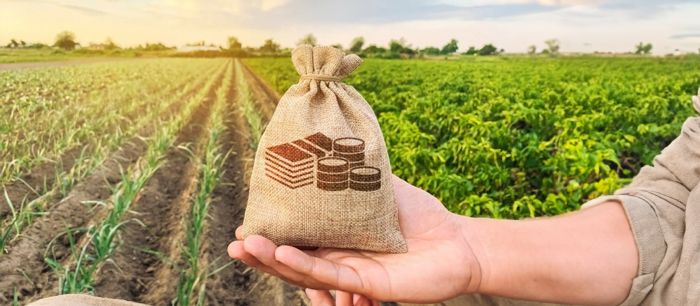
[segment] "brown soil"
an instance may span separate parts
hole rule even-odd
[[[263,115],[266,122],[271,118],[273,113],[280,98],[280,95],[269,86],[247,66],[241,62],[245,76],[247,80],[252,93],[256,100],[259,109]]]
[[[287,283],[276,278],[261,274],[256,272],[256,276],[260,279],[257,283],[268,289],[264,290],[270,292],[274,299],[267,299],[268,303],[262,305],[311,305],[303,292],[303,289]],[[243,66],[244,75],[248,83],[258,108],[262,112],[265,122],[269,121],[279,99],[279,95],[270,89],[270,87],[241,62]],[[250,152],[250,146],[246,143],[244,147],[248,152],[247,160],[252,160],[255,152]],[[247,201],[247,186],[246,186],[244,199],[241,203],[244,205]],[[244,121],[240,121],[237,126],[246,126]],[[247,165],[246,171],[251,171],[250,167],[251,165]],[[243,263],[235,262],[243,267]],[[250,135],[250,133],[246,133],[243,135]],[[238,226],[238,219],[235,220]],[[275,303],[268,302],[274,300]],[[254,290],[260,290],[259,287]]]
[[[189,209],[191,195],[195,189],[198,171],[197,164],[192,158],[198,158],[202,143],[206,142],[206,133],[212,105],[215,101],[215,91],[221,82],[222,72],[217,75],[217,82],[211,88],[201,106],[193,114],[190,120],[182,130],[165,156],[165,162],[149,180],[125,218],[139,220],[141,224],[134,222],[128,224],[121,228],[121,239],[123,243],[110,261],[99,272],[95,292],[97,296],[122,299],[159,305],[169,305],[175,294],[178,278],[178,272],[174,266],[180,255],[179,248],[184,236],[184,217]],[[187,146],[194,153],[194,157],[184,150],[178,146]]]
[[[210,272],[227,264],[231,264],[206,280],[207,305],[284,305],[282,288],[277,281],[257,273],[238,261],[233,261],[227,256],[226,249],[229,243],[235,239],[234,230],[242,223],[247,195],[247,189],[245,180],[246,168],[243,160],[251,155],[248,142],[242,135],[247,135],[247,127],[232,98],[236,96],[236,90],[233,85],[228,95],[233,103],[228,104],[226,113],[233,115],[226,119],[227,130],[222,136],[223,152],[231,152],[224,162],[224,172],[218,186],[214,189],[209,210],[210,218],[204,232],[205,236],[201,262],[208,263]],[[236,83],[234,78],[231,83]]]
[[[74,59],[54,61],[36,62],[30,62],[10,63],[0,64],[0,71],[7,70],[29,69],[33,69],[53,67],[69,66],[78,65],[116,61],[134,60],[136,59],[120,58],[116,58],[103,57],[99,58],[88,58]]]
[[[99,210],[83,203],[85,201],[106,201],[112,194],[111,188],[120,181],[120,169],[124,169],[137,160],[145,151],[146,145],[142,140],[135,138],[109,157],[107,161],[82,182],[75,186],[68,196],[48,210],[46,214],[37,220],[24,231],[22,238],[9,248],[9,253],[4,256],[0,257],[0,275],[4,276],[0,280],[0,302],[6,302],[11,301],[14,289],[17,289],[21,298],[35,295],[56,281],[54,273],[45,265],[43,260],[46,248],[50,241],[60,235],[60,238],[54,242],[55,250],[55,257],[60,260],[66,257],[69,243],[66,236],[60,234],[70,228],[80,227],[88,222]]]
[[[200,145],[206,142],[208,123],[218,83],[217,82],[178,135],[173,146],[168,150],[163,164],[150,179],[127,214],[124,220],[135,219],[141,221],[127,223],[121,230],[119,239],[122,243],[111,260],[99,270],[95,287],[96,295],[150,303],[156,305],[170,304],[174,296],[179,275],[176,267],[180,260],[185,224],[190,210],[191,196],[196,189],[199,166],[190,158],[200,158]],[[220,183],[213,192],[207,219],[201,264],[211,271],[228,264],[228,266],[206,280],[207,305],[308,305],[308,301],[300,289],[252,269],[237,261],[232,261],[226,254],[226,247],[234,238],[235,228],[241,224],[248,195],[247,185],[253,153],[249,144],[247,123],[238,111],[234,80],[229,95],[227,130],[222,136],[224,150],[231,152],[224,163],[224,173]],[[67,229],[85,226],[97,221],[103,213],[101,206],[86,205],[84,201],[108,201],[113,187],[121,180],[120,169],[126,169],[145,153],[146,143],[135,137],[110,156],[106,162],[71,190],[70,194],[59,203],[51,205],[46,215],[39,217],[10,248],[8,254],[0,257],[0,304],[10,303],[16,287],[23,302],[53,294],[57,285],[56,274],[44,264],[43,259],[49,243],[53,245],[54,257],[60,261],[68,261],[68,239],[60,233]],[[279,97],[245,66],[244,73],[265,120],[269,120]],[[177,146],[186,145],[194,152],[194,157]],[[180,108],[171,106],[166,113],[177,113]],[[149,126],[147,136],[154,127]],[[220,73],[216,80],[223,80]]]
[[[0,197],[0,220],[2,220],[11,212],[9,204],[11,203],[16,210],[24,204],[36,199],[55,186],[55,174],[68,172],[71,169],[81,160],[81,155],[85,154],[89,156],[95,148],[94,143],[88,143],[79,145],[69,149],[62,153],[60,157],[56,160],[47,160],[40,163],[18,179],[11,182],[2,187],[8,194],[7,200],[4,196]],[[139,112],[139,109],[135,109],[123,117],[118,124],[119,129],[123,130],[136,119],[143,114]],[[184,102],[188,98],[181,98],[179,102],[173,103],[167,107],[165,111],[159,115],[171,114],[181,107]],[[182,95],[184,97],[188,97],[194,94],[194,89]],[[60,201],[60,195],[56,195],[53,201]],[[176,88],[170,93],[175,94],[179,88]]]
[[[2,220],[11,213],[9,205],[11,202],[16,212],[25,203],[27,203],[39,197],[49,189],[53,187],[56,173],[61,173],[71,170],[83,152],[90,152],[93,148],[89,145],[74,147],[64,152],[60,158],[56,161],[45,161],[36,166],[25,175],[20,178],[9,183],[3,187],[7,193],[10,203],[7,203],[7,199],[3,196],[0,202],[0,220]]]
[[[121,169],[126,169],[145,153],[146,145],[141,136],[135,136],[108,157],[105,162],[72,189],[68,195],[59,202],[51,205],[46,213],[25,229],[20,238],[9,246],[8,254],[0,256],[0,293],[0,302],[10,301],[16,288],[19,292],[20,300],[37,298],[54,292],[45,292],[46,288],[56,287],[55,273],[42,261],[48,251],[47,247],[54,238],[61,236],[52,245],[53,256],[59,261],[66,259],[69,245],[67,237],[61,234],[70,228],[78,228],[85,225],[99,215],[101,207],[84,204],[85,201],[107,201],[112,193],[112,189],[121,179]],[[171,118],[196,91],[196,87],[191,91],[183,94],[182,98],[168,107],[158,116],[164,119]],[[45,166],[47,170],[40,172],[31,172],[30,176],[39,178],[43,177],[52,177],[55,169]],[[151,135],[156,127],[151,123],[139,130],[138,135]],[[62,163],[66,168],[69,161],[73,163],[80,156],[79,152],[61,158],[68,160]],[[83,233],[78,233],[76,239],[80,238]]]

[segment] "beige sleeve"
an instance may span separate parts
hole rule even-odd
[[[632,289],[627,299],[622,305],[651,305],[658,302],[674,300],[678,297],[669,296],[669,292],[677,292],[665,288],[678,285],[673,279],[682,252],[686,221],[686,208],[689,196],[700,180],[700,117],[692,117],[685,122],[680,135],[655,158],[652,165],[643,167],[631,184],[619,190],[612,196],[601,197],[584,204],[583,208],[590,207],[608,201],[616,201],[622,203],[627,215],[639,252],[639,267],[638,276],[634,279]]]

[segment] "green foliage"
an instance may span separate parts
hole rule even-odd
[[[376,112],[388,146],[393,173],[437,196],[451,211],[467,215],[515,218],[558,214],[577,209],[587,200],[613,192],[625,184],[667,144],[677,135],[684,120],[694,113],[689,99],[700,83],[700,72],[693,68],[700,66],[700,57],[658,58],[536,57],[501,57],[497,58],[471,58],[458,61],[403,61],[369,60],[346,80],[365,97]],[[245,62],[281,93],[299,80],[288,59],[249,59]]]
[[[486,44],[478,51],[478,55],[485,56],[498,54],[498,49],[492,44]]]
[[[274,54],[280,51],[280,45],[272,40],[273,39],[266,39],[264,43],[259,49],[260,52],[264,54]]]
[[[457,40],[453,39],[451,39],[447,44],[443,46],[440,52],[442,54],[446,55],[454,53],[459,49]]]
[[[560,48],[560,44],[559,40],[555,39],[550,39],[545,41],[546,46],[547,44],[547,49],[543,49],[543,53],[554,55],[559,53]]]
[[[351,41],[349,51],[350,49],[350,52],[357,54],[361,52],[362,50],[363,44],[364,46],[365,41],[363,37],[356,37]]]
[[[318,44],[317,41],[316,37],[313,34],[309,33],[303,37],[298,41],[297,45],[308,45],[315,46]]]
[[[635,46],[635,54],[642,54],[647,55],[645,54],[650,54],[653,47],[654,46],[650,43],[645,43],[641,42],[636,45]]]
[[[54,46],[65,50],[73,50],[78,44],[76,41],[75,35],[71,32],[67,31],[64,31],[57,34],[55,41]]]

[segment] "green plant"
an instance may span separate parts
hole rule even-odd
[[[501,56],[496,58],[476,57],[453,61],[396,61],[369,59],[345,81],[364,96],[377,115],[388,147],[393,173],[437,196],[448,209],[461,214],[502,218],[519,218],[558,214],[577,209],[587,200],[613,192],[625,184],[669,142],[677,135],[684,120],[694,113],[689,99],[700,84],[700,75],[693,67],[700,65],[698,57],[662,58],[566,57],[562,58]],[[299,79],[289,60],[258,58],[244,61],[281,94]],[[550,41],[550,52],[558,52],[557,41]]]

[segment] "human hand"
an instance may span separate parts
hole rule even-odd
[[[394,176],[393,181],[401,229],[408,246],[408,252],[401,254],[387,254],[356,250],[325,248],[313,250],[302,250],[289,246],[277,246],[269,240],[259,235],[252,235],[243,240],[240,229],[236,231],[237,240],[228,246],[228,255],[246,264],[300,286],[317,290],[306,290],[311,299],[320,302],[333,300],[327,290],[337,290],[336,299],[356,300],[352,304],[371,304],[370,299],[421,303],[442,301],[466,293],[474,292],[478,289],[481,278],[481,270],[470,245],[463,234],[465,218],[449,213],[435,197]]]

